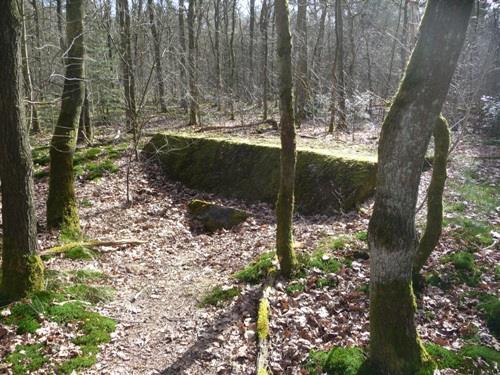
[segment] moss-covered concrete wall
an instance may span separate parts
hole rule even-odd
[[[159,160],[166,175],[173,179],[180,181],[189,187],[232,197],[242,198],[253,201],[275,202],[278,189],[280,148],[276,145],[251,143],[247,140],[215,138],[203,138],[198,135],[162,133],[153,136],[144,149],[144,155]],[[354,208],[374,192],[376,172],[376,158],[369,156],[347,155],[331,151],[303,149],[298,148],[298,152],[295,196],[297,209],[303,214],[332,214],[340,209],[347,210]]]

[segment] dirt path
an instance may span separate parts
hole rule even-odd
[[[271,207],[263,204],[248,205],[234,200],[220,200],[208,194],[200,194],[163,179],[157,166],[134,165],[131,173],[133,206],[125,206],[125,169],[124,160],[118,173],[90,183],[80,183],[77,187],[82,227],[86,235],[94,239],[139,239],[147,242],[143,245],[118,249],[109,248],[107,253],[92,262],[78,262],[56,259],[49,261],[48,267],[55,269],[93,267],[110,276],[107,283],[117,290],[114,302],[98,307],[100,312],[117,320],[117,329],[110,344],[104,346],[96,365],[84,373],[95,374],[249,374],[255,373],[255,310],[258,288],[247,288],[237,300],[222,308],[201,308],[197,305],[203,293],[215,285],[227,283],[232,274],[259,254],[273,248],[275,226]],[[186,205],[193,197],[217,200],[221,203],[246,209],[252,213],[252,217],[239,227],[229,231],[222,231],[212,235],[204,234],[186,215]],[[312,219],[304,220],[299,218],[296,237],[305,246],[312,246],[325,231],[329,231],[332,223]],[[39,212],[43,210],[46,183],[39,183],[37,187]]]

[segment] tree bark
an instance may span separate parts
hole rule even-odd
[[[262,64],[262,70],[261,74],[262,86],[263,89],[262,94],[262,98],[263,120],[267,120],[268,114],[268,96],[269,86],[268,63],[268,33],[269,11],[269,6],[267,0],[263,0],[261,11],[260,20],[261,42]]]
[[[24,0],[20,2],[22,20],[22,69],[23,73],[25,94],[27,95],[28,102],[27,107],[29,110],[29,114],[28,129],[30,129],[35,133],[40,132],[40,126],[38,118],[38,114],[34,102],[34,94],[32,81],[32,77],[29,60],[27,41],[26,20]]]
[[[196,61],[195,38],[194,32],[195,10],[195,0],[189,0],[187,20],[188,26],[188,65],[189,87],[189,125],[198,125],[200,121],[199,118],[199,104],[198,91],[196,79]]]
[[[301,124],[306,117],[305,107],[308,95],[308,70],[307,61],[308,57],[307,50],[307,0],[299,0],[298,3],[297,18],[295,48],[297,50],[298,56],[296,74],[295,97],[295,112],[296,116],[295,119],[298,128]]]
[[[343,44],[344,46],[343,27],[343,13],[342,0],[336,0],[335,19],[336,26],[335,27],[336,36],[335,63],[335,71],[334,73],[336,77],[335,81],[336,87],[334,88],[338,102],[338,106],[336,111],[338,119],[336,122],[336,131],[347,131],[346,116],[345,89],[344,76],[344,51]],[[333,119],[331,122],[335,122]]]
[[[249,31],[249,39],[250,37],[249,46],[249,60],[250,68],[249,66],[250,76],[251,87],[253,90],[254,63],[254,50],[255,28],[255,0],[250,0]]]
[[[277,35],[277,51],[279,70],[280,123],[281,139],[281,157],[280,184],[276,207],[277,223],[277,232],[276,239],[277,253],[280,265],[280,272],[286,277],[290,277],[296,266],[296,260],[293,248],[293,215],[294,193],[296,158],[296,140],[292,90],[293,90],[292,63],[291,54],[292,46],[290,30],[288,0],[275,0],[275,4]]]
[[[120,29],[120,55],[122,71],[122,78],[124,89],[126,115],[127,127],[127,131],[132,131],[135,139],[136,125],[136,114],[135,81],[135,72],[131,44],[130,16],[128,0],[117,0],[117,11]]]
[[[80,229],[78,211],[74,188],[73,156],[75,149],[78,124],[83,98],[83,77],[84,55],[83,25],[84,11],[84,0],[67,0],[66,7],[66,39],[70,46],[65,57],[65,76],[60,113],[51,142],[50,159],[49,190],[47,204],[47,227],[52,228],[61,228],[71,233],[79,233]]]
[[[186,60],[187,53],[186,46],[185,30],[184,19],[184,0],[179,0],[178,11],[179,40],[180,48],[180,81],[181,93],[180,104],[187,114],[188,105],[187,100],[187,93],[188,81],[186,77],[186,69],[187,71]]]
[[[80,114],[78,130],[77,143],[84,143],[91,144],[93,140],[93,127],[91,118],[90,113],[90,109],[89,94],[88,83],[85,83],[84,96],[83,104],[81,110]]]
[[[8,0],[3,3],[0,15],[0,80],[0,117],[2,121],[0,128],[0,169],[3,233],[2,260],[2,275],[0,289],[0,297],[2,304],[25,296],[30,292],[43,289],[44,285],[43,276],[43,263],[37,254],[36,221],[34,200],[33,177],[33,169],[27,129],[24,124],[22,83],[21,72],[21,33],[22,21],[16,0]]]
[[[229,84],[231,92],[230,103],[230,120],[235,120],[234,107],[234,99],[236,91],[235,70],[235,54],[234,45],[235,29],[236,7],[236,0],[232,0],[231,19],[231,30],[229,46],[230,52],[230,79]]]
[[[155,67],[157,79],[159,100],[161,113],[167,111],[165,100],[165,93],[161,60],[160,42],[160,38],[157,30],[154,13],[154,7],[153,0],[148,0],[148,9],[150,25],[151,32],[153,40]]]
[[[222,110],[221,98],[222,96],[222,78],[221,74],[220,51],[220,12],[221,0],[214,0],[214,15],[215,37],[214,47],[215,51],[216,75],[217,97],[217,106],[218,112]]]
[[[422,346],[417,334],[414,316],[416,307],[411,282],[417,243],[415,224],[415,214],[419,183],[426,149],[448,91],[453,73],[464,41],[473,0],[429,0],[420,28],[420,36],[409,62],[398,92],[383,124],[378,151],[378,170],[374,211],[369,225],[370,271],[370,364],[382,374],[398,374],[432,373],[434,365]]]
[[[418,275],[432,252],[438,243],[441,234],[443,221],[443,195],[447,174],[447,168],[448,155],[450,144],[450,135],[447,121],[444,117],[440,116],[437,121],[433,132],[434,140],[434,155],[432,175],[427,194],[427,218],[425,231],[419,243],[413,269],[414,274]]]

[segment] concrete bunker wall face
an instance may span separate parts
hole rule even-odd
[[[201,137],[166,133],[154,135],[143,151],[147,156],[158,159],[165,174],[172,179],[180,181],[189,187],[230,197],[242,198],[251,201],[275,202],[279,183],[280,150],[278,146],[257,144],[236,140]],[[306,214],[331,214],[340,210],[351,210],[374,193],[376,169],[376,161],[320,152],[298,149],[296,185],[296,205],[299,212]]]

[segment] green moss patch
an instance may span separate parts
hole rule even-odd
[[[452,263],[455,270],[455,273],[451,275],[451,283],[456,282],[466,283],[468,286],[474,287],[478,285],[481,277],[482,273],[481,269],[476,265],[474,258],[472,254],[468,252],[457,252],[457,253],[446,256],[440,260],[444,263]]]
[[[236,272],[234,275],[235,278],[240,281],[245,282],[252,284],[257,284],[261,282],[269,273],[274,268],[273,261],[276,257],[275,252],[268,252],[263,254],[240,271]]]
[[[202,307],[210,305],[213,306],[218,306],[240,295],[241,291],[240,287],[234,287],[224,288],[220,286],[216,286],[207,293],[201,300],[200,305]]]
[[[485,319],[488,327],[493,334],[498,338],[500,338],[500,300],[498,297],[488,294],[483,294],[479,296],[479,300],[478,309],[482,312]]]
[[[14,351],[5,357],[5,362],[12,364],[12,371],[14,375],[19,375],[31,373],[37,370],[43,366],[48,360],[42,352],[44,347],[42,344],[35,344],[31,345],[17,345]]]
[[[458,370],[462,373],[473,374],[482,374],[484,370],[492,369],[496,366],[500,365],[500,353],[493,349],[484,346],[476,345],[467,345],[457,352],[455,352],[438,345],[430,343],[425,345],[427,351],[435,361],[439,369],[453,369]],[[478,359],[482,359],[479,363]]]
[[[182,182],[190,187],[220,194],[249,200],[275,203],[279,184],[279,171],[280,149],[278,145],[252,143],[243,140],[216,138],[204,138],[192,135],[156,134],[144,148],[144,155],[158,159],[166,175]],[[372,156],[346,155],[345,153],[321,150],[299,149],[297,163],[295,201],[299,211],[306,214],[330,214],[354,208],[374,193],[376,173],[376,158]]]
[[[10,314],[0,317],[0,323],[15,326],[17,334],[34,333],[46,319],[70,327],[76,327],[76,337],[71,341],[80,347],[81,354],[62,363],[57,369],[57,373],[71,373],[91,366],[95,363],[99,345],[109,342],[116,325],[115,321],[89,309],[89,305],[111,300],[114,294],[113,290],[107,287],[89,285],[82,283],[75,283],[75,281],[85,282],[101,280],[104,276],[101,272],[90,270],[80,270],[67,272],[47,271],[47,290],[33,293],[26,299],[10,306]],[[43,354],[44,346],[21,346],[9,355],[6,360],[12,364],[13,372],[21,374],[28,373],[39,368],[49,361]]]
[[[319,375],[325,373],[329,375],[357,375],[363,373],[363,366],[366,360],[366,356],[361,349],[352,347],[348,348],[336,347],[327,352],[319,351],[312,351],[309,355],[307,362],[305,366],[310,375]]]
[[[260,341],[267,339],[269,335],[269,302],[266,298],[262,298],[259,303],[257,315],[257,335]]]
[[[128,145],[124,143],[122,144],[105,146],[103,147],[78,148],[75,152],[73,159],[74,172],[76,177],[88,180],[93,180],[109,174],[115,173],[119,170],[114,161],[122,156]],[[32,156],[35,170],[34,174],[36,178],[41,178],[49,175],[49,171],[48,167],[50,162],[49,146],[32,149]]]

